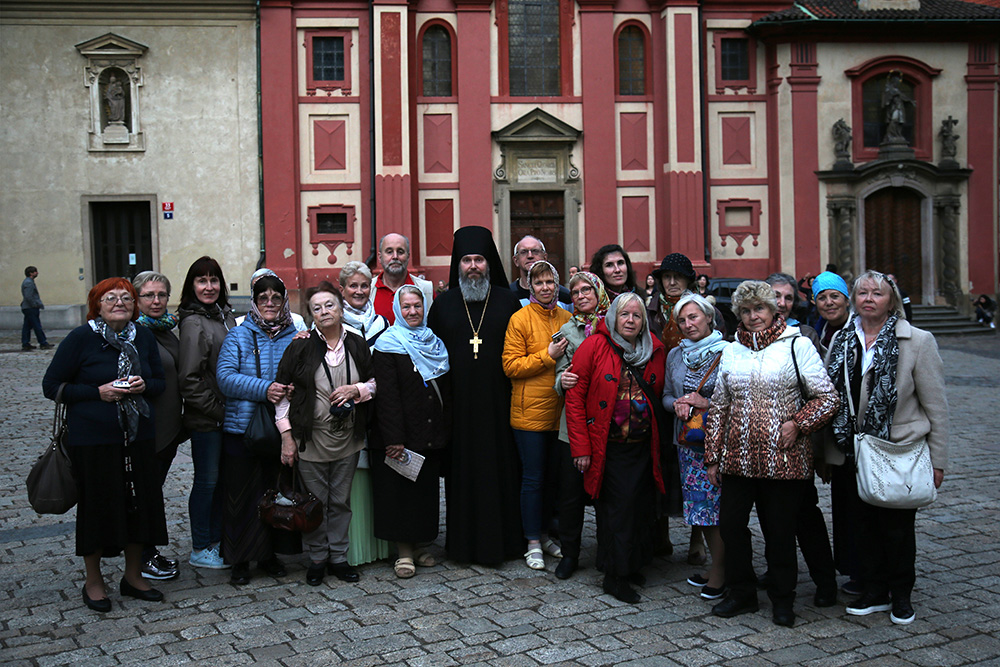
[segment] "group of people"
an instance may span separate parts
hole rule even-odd
[[[62,340],[42,383],[46,396],[68,402],[69,449],[79,487],[76,552],[87,565],[83,602],[96,611],[111,609],[100,560],[125,552],[121,594],[151,601],[164,597],[149,582],[177,577],[178,563],[157,551],[168,542],[161,489],[179,443],[190,437],[195,473],[189,503],[193,567],[229,570],[233,585],[250,582],[253,564],[272,577],[287,575],[280,554],[307,554],[306,583],[359,580],[358,565],[395,555],[393,572],[404,579],[439,559],[428,545],[439,536],[439,478],[445,478],[447,555],[453,561],[494,565],[519,557],[533,570],[546,570],[546,558],[558,560],[554,575],[566,580],[580,567],[585,506],[594,503],[597,534],[596,568],[603,573],[603,591],[625,602],[637,602],[651,556],[671,548],[667,519],[680,515],[692,529],[691,551],[708,548],[712,565],[687,579],[723,618],[758,610],[757,587],[766,588],[776,624],[793,626],[798,540],[814,583],[816,606],[836,604],[838,570],[849,577],[850,615],[889,611],[896,624],[913,621],[914,511],[868,506],[858,497],[851,441],[856,431],[904,442],[926,437],[939,486],[947,463],[947,410],[941,361],[932,336],[906,323],[897,285],[882,273],[865,271],[849,289],[842,277],[826,271],[811,282],[821,320],[816,328],[795,320],[799,285],[784,273],[742,283],[731,298],[738,328],[728,332],[721,312],[705,297],[689,257],[672,252],[653,273],[654,292],[637,286],[629,254],[619,245],[605,245],[563,285],[540,240],[527,236],[514,246],[515,281],[509,285],[490,229],[472,226],[455,231],[448,290],[435,297],[432,284],[408,273],[409,241],[396,233],[379,241],[380,275],[353,261],[340,270],[339,286],[323,281],[305,291],[311,327],[292,313],[285,284],[267,268],[252,275],[250,312],[240,323],[234,318],[221,266],[209,256],[196,260],[186,275],[177,314],[169,312],[170,280],[156,272],[102,281],[90,291],[88,321]],[[286,476],[323,502],[323,518],[317,529],[302,534],[273,529],[258,518],[258,500]],[[267,405],[281,437],[280,453],[264,454],[248,447],[245,435]],[[766,545],[767,572],[755,574],[749,518],[755,506]],[[833,551],[818,500],[813,471],[832,483]],[[860,409],[848,413],[846,391]]]

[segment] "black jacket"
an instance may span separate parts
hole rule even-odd
[[[430,382],[425,383],[408,355],[376,352],[373,357],[378,388],[376,399],[378,418],[374,436],[370,441],[373,448],[402,444],[412,451],[422,451],[445,448],[449,443],[451,432],[451,382],[447,375],[436,378],[435,382],[441,394],[441,401]]]
[[[289,417],[293,437],[299,442],[300,451],[311,437],[315,394],[315,374],[327,350],[327,343],[317,331],[313,330],[309,338],[293,340],[284,353],[278,367],[276,382],[283,384],[294,383],[295,389],[290,399]],[[360,376],[351,378],[351,383],[366,382],[374,377],[374,367],[366,340],[348,330],[344,342],[346,352],[353,360]],[[365,436],[371,416],[372,400],[355,405],[354,435],[360,438]]]

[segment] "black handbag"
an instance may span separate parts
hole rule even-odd
[[[72,474],[72,465],[65,448],[65,442],[67,433],[66,414],[66,404],[62,402],[63,383],[57,391],[51,441],[32,467],[27,478],[26,486],[30,505],[38,514],[63,514],[76,505],[78,499],[77,486]]]
[[[273,404],[266,400],[255,404],[244,438],[244,444],[253,453],[259,457],[267,459],[280,459],[282,439],[275,423],[275,409]],[[260,352],[258,345],[256,332],[252,332],[254,341],[254,352],[257,378],[261,378]]]
[[[264,493],[258,504],[258,515],[263,522],[274,528],[287,531],[308,533],[317,529],[322,521],[324,509],[320,500],[307,490],[296,491],[295,486],[304,487],[296,465],[293,473],[294,477],[291,488],[282,484],[283,470],[279,472],[276,486]]]

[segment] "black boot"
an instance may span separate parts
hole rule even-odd
[[[628,584],[627,579],[614,575],[606,574],[603,583],[603,588],[604,592],[610,594],[620,601],[632,604],[639,603],[640,597]]]

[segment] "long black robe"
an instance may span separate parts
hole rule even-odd
[[[520,473],[518,456],[510,425],[510,382],[503,372],[501,359],[508,320],[521,306],[510,290],[494,286],[489,297],[486,315],[478,335],[483,340],[476,360],[470,342],[473,334],[460,289],[453,288],[438,297],[430,310],[428,324],[447,346],[450,361],[454,418],[449,470],[446,479],[447,525],[447,548],[450,558],[456,561],[492,565],[521,556],[525,544],[522,535],[519,502]],[[472,321],[478,325],[485,302],[468,303]]]

